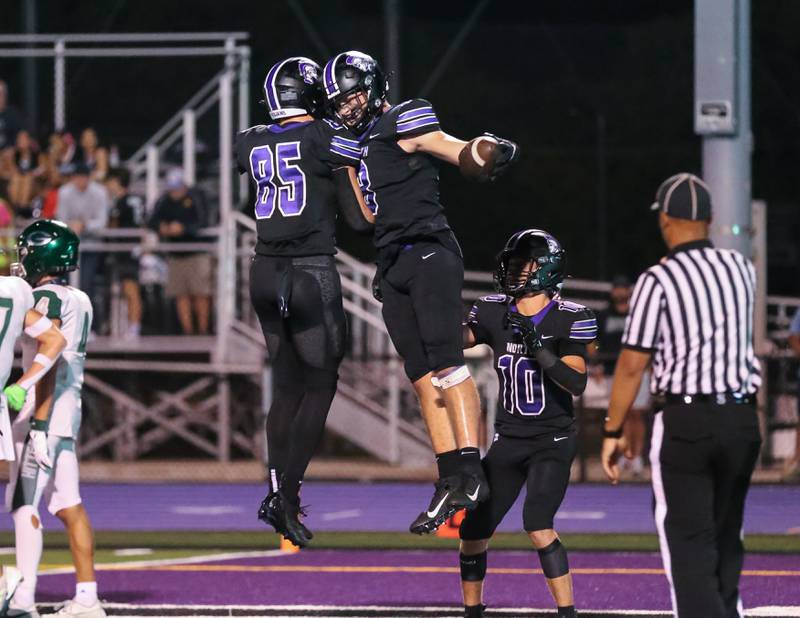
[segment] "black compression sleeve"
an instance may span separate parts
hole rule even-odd
[[[534,353],[536,360],[549,377],[575,396],[581,395],[585,389],[587,382],[587,374],[575,371],[549,350],[541,348]]]
[[[374,227],[373,224],[366,220],[362,212],[358,198],[355,193],[355,188],[352,183],[349,175],[347,166],[337,169],[332,172],[333,179],[336,190],[337,199],[341,211],[347,224],[358,233],[371,233]]]

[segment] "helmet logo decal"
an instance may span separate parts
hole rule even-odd
[[[365,57],[361,56],[357,56],[348,54],[345,58],[345,63],[358,69],[365,72],[369,72],[373,70],[375,63],[372,59]]]
[[[312,85],[316,82],[319,76],[318,70],[317,66],[304,61],[299,61],[299,71],[302,78],[305,83]]]
[[[36,246],[43,246],[48,244],[52,240],[52,236],[45,232],[34,232],[28,237],[27,242],[29,245]]]

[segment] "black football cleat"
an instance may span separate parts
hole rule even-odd
[[[488,482],[482,472],[478,474],[470,474],[462,475],[457,490],[451,497],[451,504],[458,509],[465,508],[463,509],[472,510],[476,508],[479,502],[483,502],[489,498],[490,490]]]
[[[453,502],[453,498],[460,498],[460,478],[456,476],[450,476],[438,480],[435,484],[435,491],[427,510],[422,512],[410,526],[410,532],[421,535],[433,533],[451,517],[457,511],[462,508]]]
[[[258,518],[274,528],[276,532],[282,535],[298,547],[302,548],[307,546],[313,537],[311,531],[306,528],[299,519],[299,515],[305,515],[304,511],[292,501],[287,499],[280,492],[270,492],[263,501],[258,512]]]
[[[465,606],[464,618],[484,618],[486,606],[482,604],[474,606]]]

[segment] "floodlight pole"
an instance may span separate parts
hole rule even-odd
[[[695,0],[695,131],[703,136],[702,153],[703,175],[711,190],[713,207],[712,238],[717,246],[736,250],[751,258],[752,232],[751,207],[752,196],[751,173],[752,138],[751,126],[750,65],[750,0]]]
[[[399,0],[384,0],[384,23],[386,44],[385,53],[385,64],[390,86],[390,97],[392,101],[399,102],[403,100],[401,95],[402,89],[400,51],[400,26],[401,16]]]

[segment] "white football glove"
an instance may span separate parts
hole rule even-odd
[[[47,469],[52,468],[52,461],[48,451],[47,438],[47,433],[44,431],[36,429],[31,429],[29,433],[29,443],[34,459],[40,467]]]

